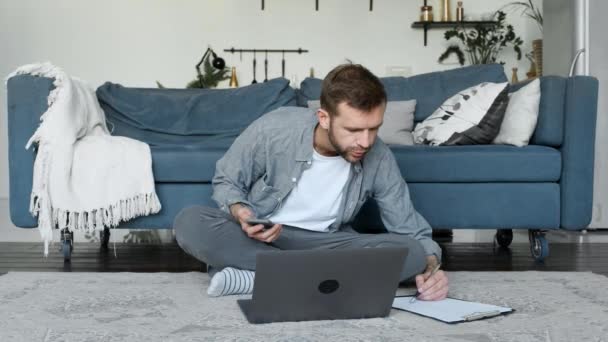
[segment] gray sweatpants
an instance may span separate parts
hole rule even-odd
[[[217,270],[230,266],[240,269],[255,270],[256,254],[260,251],[317,249],[333,249],[367,247],[407,247],[409,251],[406,261],[401,273],[401,281],[411,281],[414,276],[423,272],[426,265],[426,259],[424,251],[420,243],[416,240],[406,235],[390,233],[378,234],[361,234],[348,227],[334,233],[316,232],[289,226],[284,226],[281,235],[272,243],[265,243],[248,237],[234,217],[218,209],[200,206],[194,206],[182,210],[177,216],[174,222],[174,228],[178,244],[187,253]]]

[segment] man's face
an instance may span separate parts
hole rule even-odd
[[[377,136],[378,131],[382,123],[385,109],[385,104],[380,105],[369,112],[365,112],[354,108],[345,103],[340,103],[337,107],[337,114],[330,117],[328,132],[329,140],[336,152],[349,162],[354,163],[362,159],[372,146]]]

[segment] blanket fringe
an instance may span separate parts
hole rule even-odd
[[[138,194],[132,197],[120,200],[107,207],[77,212],[61,208],[53,207],[50,201],[47,183],[51,160],[51,155],[48,151],[48,146],[44,144],[39,147],[38,155],[34,164],[34,182],[30,200],[29,212],[38,218],[38,226],[44,245],[44,255],[48,257],[48,247],[53,238],[53,228],[63,229],[68,228],[73,231],[78,230],[91,231],[95,230],[100,231],[107,227],[113,228],[118,226],[121,222],[130,220],[134,218],[158,213],[163,208],[155,192]]]
[[[63,229],[68,228],[73,231],[77,230],[86,231],[102,230],[106,227],[115,228],[122,222],[127,221],[137,217],[158,213],[161,209],[161,205],[156,193],[150,193],[140,194],[130,198],[121,200],[106,208],[99,208],[88,211],[75,212],[57,208],[50,210],[48,201],[43,195],[32,193],[30,204],[30,212],[39,219],[39,229],[45,244],[45,256],[48,255],[48,244],[53,238],[53,228]]]

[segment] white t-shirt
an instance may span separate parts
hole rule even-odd
[[[310,168],[304,171],[294,187],[279,210],[268,218],[273,222],[309,230],[324,232],[328,231],[328,228],[336,219],[343,196],[343,191],[350,174],[351,164],[341,156],[329,157],[320,155],[313,148],[313,160]]]

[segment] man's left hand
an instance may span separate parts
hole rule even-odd
[[[427,267],[424,273],[416,276],[416,285],[418,290],[421,294],[418,298],[422,300],[435,301],[445,299],[448,293],[448,278],[446,273],[442,270],[437,271],[435,274],[431,275],[432,271],[438,263],[437,258],[433,255],[427,257]]]

